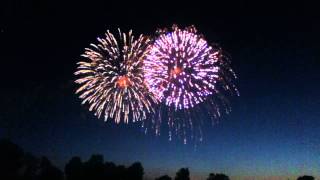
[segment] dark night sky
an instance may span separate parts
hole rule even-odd
[[[206,4],[196,1],[192,4],[167,2],[131,3],[124,2],[114,3],[97,3],[92,1],[68,3],[61,1],[23,1],[15,0],[1,2],[0,31],[1,52],[0,137],[7,137],[25,149],[39,156],[46,155],[60,167],[75,154],[87,159],[92,153],[103,153],[106,159],[127,165],[139,160],[144,165],[148,178],[168,173],[172,175],[180,167],[189,167],[194,178],[207,176],[211,172],[223,172],[237,180],[244,177],[283,176],[296,176],[304,174],[320,176],[320,94],[320,74],[319,37],[320,27],[318,10],[316,4],[294,3],[280,4],[254,3],[228,3]],[[233,110],[231,114],[223,117],[217,126],[205,128],[205,141],[196,148],[190,144],[184,145],[179,141],[168,142],[166,136],[157,137],[144,135],[137,124],[123,125],[116,125],[98,120],[81,105],[80,101],[74,93],[75,89],[73,72],[85,48],[108,29],[114,30],[119,27],[124,30],[133,29],[135,34],[152,34],[157,27],[169,27],[174,23],[183,26],[194,24],[209,42],[218,42],[232,57],[232,66],[239,78],[236,83],[240,92],[241,97],[231,97]]]

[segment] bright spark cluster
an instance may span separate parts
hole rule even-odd
[[[145,80],[150,90],[160,101],[164,101],[166,105],[175,107],[175,109],[186,109],[191,108],[205,100],[210,95],[216,92],[215,86],[217,81],[219,80],[220,62],[222,56],[221,49],[211,47],[204,38],[197,34],[196,28],[192,26],[182,30],[175,25],[172,32],[168,32],[162,31],[161,35],[154,41],[144,61],[144,68]]]
[[[105,38],[97,38],[98,42],[97,44],[90,44],[92,48],[86,48],[84,53],[82,56],[87,60],[78,63],[78,69],[75,73],[79,78],[75,82],[81,85],[75,93],[79,93],[82,100],[82,104],[89,103],[89,111],[95,111],[95,115],[99,117],[103,115],[106,122],[111,117],[117,124],[123,120],[126,123],[133,120],[133,122],[145,119],[147,114],[148,113],[153,111],[153,107],[152,105],[156,100],[145,86],[143,74],[143,59],[147,51],[147,49],[150,39],[141,35],[136,41],[131,31],[126,34],[119,31],[119,43],[112,33],[108,31],[105,34]]]
[[[191,26],[184,29],[181,29],[174,25],[171,30],[163,29],[158,30],[158,35],[148,49],[144,62],[143,68],[145,81],[149,89],[159,101],[166,105],[164,107],[160,106],[158,116],[156,115],[153,123],[156,134],[160,134],[161,125],[164,122],[160,115],[165,114],[167,124],[169,129],[168,134],[170,140],[175,136],[183,139],[184,143],[188,141],[202,141],[202,127],[210,123],[207,119],[211,119],[211,125],[216,124],[218,118],[223,112],[228,113],[232,110],[225,95],[228,93],[239,95],[238,91],[233,82],[236,76],[231,67],[229,59],[225,52],[216,44],[209,45],[202,35],[198,33],[195,27]]]

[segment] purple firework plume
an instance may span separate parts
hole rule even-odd
[[[195,112],[195,106],[199,106],[203,105],[207,108],[200,108],[206,110],[207,114],[215,118],[220,116],[222,109],[228,113],[230,109],[224,94],[226,92],[238,92],[232,81],[237,77],[231,68],[229,59],[218,45],[209,45],[202,35],[198,34],[195,27],[191,26],[184,29],[180,29],[174,24],[172,31],[162,30],[158,31],[159,35],[150,47],[144,60],[144,75],[145,81],[149,89],[160,102],[164,102],[168,108],[178,113],[183,111],[183,118],[177,118],[177,114],[170,117],[168,122],[170,129],[181,130],[185,131],[189,126],[192,132],[196,123],[188,114]]]

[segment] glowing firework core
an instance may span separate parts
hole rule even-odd
[[[176,76],[180,74],[183,70],[182,69],[178,67],[174,67],[171,71],[171,76]]]
[[[130,82],[128,77],[126,76],[120,76],[117,81],[117,85],[121,88],[125,88],[130,85]]]

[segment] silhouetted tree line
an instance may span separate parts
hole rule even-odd
[[[74,157],[66,164],[65,169],[65,175],[67,180],[91,179],[96,180],[114,179],[117,180],[127,180],[131,179],[138,180],[143,180],[144,170],[140,162],[136,162],[127,168],[125,166],[121,165],[118,166],[112,162],[104,162],[103,155],[92,155],[90,159],[86,162],[82,162],[79,157]]]
[[[304,175],[306,176],[302,176],[297,179],[298,180],[314,180],[316,179],[312,176],[308,176]]]
[[[21,148],[7,140],[0,140],[0,179],[3,180],[59,180],[64,178],[62,171],[55,167],[51,163],[46,157],[38,158],[28,153],[25,153]]]
[[[24,152],[20,147],[7,140],[2,139],[0,142],[0,180],[143,180],[144,170],[142,164],[138,162],[133,163],[131,166],[127,167],[110,162],[105,162],[102,155],[92,155],[89,161],[83,162],[80,157],[73,157],[65,166],[64,173],[56,167],[45,157],[38,158],[29,153]],[[174,180],[190,180],[189,168],[182,168],[176,172]],[[218,174],[210,173],[207,180],[229,180],[229,177],[224,174]],[[157,180],[172,180],[171,176],[165,175],[154,179]],[[314,177],[310,176],[301,176],[296,180],[314,180]]]

